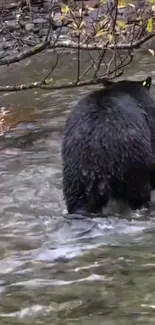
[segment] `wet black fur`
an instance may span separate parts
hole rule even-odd
[[[151,188],[155,188],[153,148],[153,143],[155,143],[155,104],[150,94],[151,78],[147,77],[145,85],[143,87],[143,81],[129,81],[125,80],[117,82],[106,82],[106,87],[92,92],[77,103],[69,115],[65,124],[62,146],[63,184],[63,192],[67,207],[68,213],[100,213],[111,198],[116,200],[125,202],[133,209],[141,208],[143,206],[147,206],[150,200]]]

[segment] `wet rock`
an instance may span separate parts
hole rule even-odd
[[[21,36],[21,31],[19,30],[14,32],[14,36],[18,38]]]
[[[47,19],[41,18],[37,18],[33,20],[33,23],[36,24],[42,24],[47,23]]]
[[[68,32],[68,28],[69,27],[65,26],[63,27],[62,28],[62,34],[67,34]],[[64,35],[61,36],[64,37]],[[61,37],[60,36],[60,38],[61,38]]]
[[[47,33],[46,29],[42,29],[40,30],[39,31],[39,38],[45,37],[47,34]]]
[[[5,25],[8,30],[11,31],[18,30],[20,27],[17,21],[15,20],[11,20],[9,21],[5,21]]]
[[[35,25],[33,32],[35,33],[33,34],[38,34],[39,32],[39,25],[38,27],[36,26]]]
[[[25,25],[25,29],[28,31],[33,31],[34,29],[34,23],[26,23]]]
[[[4,42],[3,45],[3,50],[6,50],[10,48],[10,49],[14,46],[15,42],[16,41],[7,41],[9,42]]]
[[[119,8],[118,11],[118,19],[121,19],[125,21],[134,21],[136,19],[137,15],[137,9],[136,11],[135,7],[127,6],[125,7]]]
[[[43,6],[44,12],[49,12],[51,8],[52,4],[51,5],[51,1],[47,0],[44,0],[44,5]]]
[[[53,20],[55,26],[58,27],[62,26],[62,21],[60,20],[61,16],[61,13],[60,12],[56,12],[54,15]]]

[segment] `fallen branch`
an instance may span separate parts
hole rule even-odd
[[[43,81],[42,83],[42,81],[26,84],[10,86],[0,86],[0,92],[13,92],[25,90],[28,90],[36,88],[47,90],[56,90],[72,88],[77,87],[87,86],[91,85],[104,84],[105,77],[98,77],[100,78],[85,80],[87,81],[75,82],[70,82],[66,84],[64,84],[52,85],[51,83],[47,84]],[[118,76],[122,75],[121,74],[120,72]]]
[[[120,50],[130,50],[139,48],[141,45],[155,36],[155,32],[153,32],[144,37],[139,40],[132,42],[128,43],[124,43],[110,44],[106,48],[106,44],[96,44],[98,43],[90,44],[80,44],[80,49],[83,50],[105,50],[103,49],[111,50],[115,50],[113,49]],[[69,40],[66,40],[68,41],[58,42],[55,46],[55,48],[59,48],[74,49],[78,49],[79,47],[77,43],[73,41]],[[53,47],[53,43],[49,43],[49,48]]]
[[[22,52],[24,53],[19,53],[18,55],[14,56],[11,58],[5,58],[0,60],[0,66],[7,65],[14,63],[20,62],[21,61],[32,56],[41,52],[48,47],[49,43],[49,41],[46,41],[46,42],[39,44],[36,45],[27,51]]]

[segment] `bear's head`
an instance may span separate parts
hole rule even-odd
[[[152,77],[148,76],[145,80],[139,81],[127,80],[123,80],[113,81],[106,78],[105,77],[102,81],[102,83],[105,88],[118,87],[120,86],[118,85],[130,86],[128,87],[135,85],[136,87],[136,84],[140,86],[142,86],[149,90],[152,84]]]

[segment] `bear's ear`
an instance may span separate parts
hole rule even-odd
[[[148,76],[150,77],[146,77],[148,78],[142,81],[142,86],[148,89],[149,90],[151,86],[152,82],[152,77]]]

